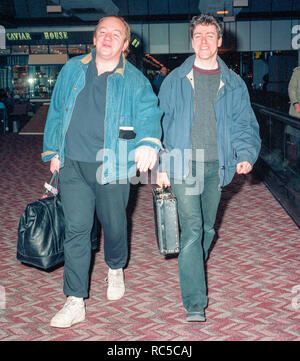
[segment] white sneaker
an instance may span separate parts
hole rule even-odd
[[[109,268],[107,280],[108,285],[107,292],[107,299],[110,300],[117,300],[123,297],[125,292],[124,276],[122,268],[118,269],[111,269]]]
[[[62,309],[52,318],[50,322],[50,326],[54,327],[63,328],[67,328],[72,326],[72,325],[82,321],[85,319],[85,306],[83,298],[78,298],[73,296],[69,296]]]

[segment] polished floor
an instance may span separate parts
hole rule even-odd
[[[231,185],[224,189],[216,223],[218,237],[207,264],[207,274],[209,294],[209,304],[206,311],[207,321],[203,323],[185,323],[185,311],[182,306],[178,279],[177,258],[166,259],[158,253],[155,237],[151,190],[151,184],[133,187],[129,207],[130,261],[125,271],[127,292],[123,299],[116,301],[107,301],[105,280],[107,269],[104,261],[102,244],[100,238],[100,249],[95,255],[91,277],[90,296],[87,300],[87,319],[69,329],[54,329],[49,326],[50,319],[63,304],[62,282],[63,266],[49,273],[21,264],[16,258],[17,232],[19,219],[26,205],[40,197],[43,191],[43,183],[49,179],[48,165],[41,163],[42,139],[41,135],[21,135],[9,133],[0,137],[0,334],[0,340],[74,340],[146,341],[241,340],[245,341],[258,340],[300,340],[300,231],[261,181],[250,175],[236,177]]]

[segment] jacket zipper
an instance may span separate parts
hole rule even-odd
[[[187,174],[184,174],[183,177],[184,180],[188,177],[191,171],[192,163],[192,145],[191,132],[190,135],[190,139],[191,149],[190,158],[188,162],[188,167]],[[194,79],[192,74],[192,79],[191,77],[189,78],[188,76],[191,73],[193,74],[193,72],[191,72],[188,74],[187,74],[187,78],[189,81],[193,90],[194,108],[194,114],[195,116],[196,107],[195,100],[195,96]],[[193,127],[193,124],[192,125]],[[183,155],[184,157],[184,154]]]
[[[217,103],[219,96],[220,91],[224,86],[224,82],[222,80],[222,75],[221,73],[220,84],[220,85],[217,92],[217,98],[216,103]],[[223,170],[224,175],[225,173],[225,159],[222,160],[224,165],[219,168],[219,177],[221,180],[221,170]],[[219,183],[218,188],[221,189],[223,188],[225,178],[223,174],[223,179],[222,186],[220,182]],[[227,139],[225,133],[224,135],[224,139]],[[224,130],[226,134],[226,128],[226,126]],[[223,157],[224,158],[224,154]],[[224,91],[223,92],[224,94]]]
[[[108,84],[109,78],[114,74],[112,74],[107,77],[106,92],[106,101],[105,108],[104,125],[104,134],[103,149],[104,151],[106,144],[106,136],[105,138],[106,132],[106,118],[108,102],[107,103],[108,88]],[[104,163],[104,152],[103,150],[102,154],[103,159],[102,160],[103,165]],[[102,182],[103,184],[103,179],[104,175],[102,172],[101,177]]]

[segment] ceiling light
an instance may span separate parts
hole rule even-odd
[[[47,5],[46,10],[47,8],[47,13],[60,13],[62,12],[62,8],[61,5]]]
[[[248,7],[248,0],[233,0],[233,7]]]
[[[235,16],[226,16],[224,17],[223,18],[223,22],[235,22]]]

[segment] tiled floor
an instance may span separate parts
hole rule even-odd
[[[17,231],[19,218],[27,203],[35,200],[43,193],[43,184],[49,177],[48,165],[41,163],[42,136],[8,134],[0,138],[0,340],[149,340],[153,341],[222,340],[300,340],[300,231],[262,183],[250,176],[239,176],[223,192],[216,225],[218,238],[207,264],[207,273],[209,293],[209,304],[206,311],[207,319],[205,323],[184,323],[185,313],[181,302],[176,258],[165,260],[158,252],[155,238],[151,191],[151,185],[133,187],[129,209],[130,241],[130,258],[128,267],[125,271],[127,292],[121,301],[107,301],[105,280],[107,268],[104,262],[102,244],[95,256],[91,281],[90,296],[87,302],[87,320],[66,330],[49,328],[49,320],[63,304],[62,281],[63,267],[51,272],[46,272],[19,263],[16,258]]]

